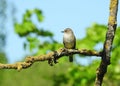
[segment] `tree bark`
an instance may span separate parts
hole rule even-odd
[[[101,86],[102,84],[103,79],[105,74],[107,71],[108,65],[110,64],[110,60],[111,54],[110,56],[113,40],[114,38],[117,25],[117,18],[118,4],[119,1],[117,0],[111,0],[110,2],[110,6],[109,11],[110,9],[108,24],[108,29],[106,35],[106,39],[104,43],[102,55],[100,66],[98,68],[96,74],[95,86]]]

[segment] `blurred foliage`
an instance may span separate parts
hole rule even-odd
[[[23,70],[19,72],[15,70],[5,70],[4,73],[5,73],[3,79],[2,83],[0,83],[0,86],[9,86],[9,83],[12,86],[46,86],[50,85],[48,86],[53,86],[53,82],[54,84],[53,80],[54,76],[56,76],[60,74],[64,71],[70,66],[68,63],[61,63],[56,65],[52,67],[47,64],[47,62],[44,62],[40,63],[38,62],[34,64],[34,65],[27,69]],[[61,70],[62,68],[62,72]]]
[[[53,33],[47,30],[45,30],[41,27],[42,28],[36,27],[38,26],[33,23],[33,19],[32,16],[36,15],[36,18],[40,24],[42,21],[43,23],[44,17],[41,10],[37,9],[32,9],[34,10],[27,10],[25,14],[23,16],[22,23],[17,23],[16,21],[14,25],[15,29],[15,32],[21,37],[27,38],[26,39],[26,40],[24,44],[24,49],[28,48],[27,47],[31,50],[29,51],[37,50],[35,49],[39,50],[39,46],[42,46],[47,42],[49,41],[45,41],[45,43],[42,43],[40,42],[43,37],[48,37],[53,41],[54,41],[53,38]]]
[[[5,52],[4,53],[6,42],[6,32],[5,34],[6,28],[5,29],[6,21],[6,11],[7,5],[6,0],[0,0],[0,63],[7,63],[7,60]],[[2,83],[4,76],[4,70],[0,70],[0,83]]]
[[[71,63],[68,62],[68,58],[66,62],[65,59],[66,58],[62,58],[58,61],[60,62],[52,67],[47,64],[47,62],[40,62],[36,63],[31,67],[25,70],[20,71],[22,72],[18,72],[15,70],[5,70],[3,79],[0,84],[2,86],[6,86],[10,85],[15,86],[17,85],[22,86],[48,86],[93,86],[95,79],[96,74],[96,70],[100,63],[100,59],[95,59],[91,61],[92,62],[87,65],[83,65],[80,63],[75,62],[71,64]],[[37,9],[32,9],[34,10],[27,10],[23,17],[22,23],[17,23],[17,21],[14,25],[15,27],[15,31],[20,37],[24,37],[26,40],[24,44],[24,48],[26,49],[26,48],[30,50],[31,51],[36,50],[36,53],[35,51],[34,55],[38,55],[46,53],[50,51],[56,50],[62,47],[63,45],[57,42],[53,39],[53,33],[49,31],[39,28],[33,23],[32,16],[35,14],[38,21],[39,22],[41,23],[44,19],[43,14],[42,16],[42,11]],[[120,33],[120,27],[118,27],[113,45],[111,61],[111,64],[108,69],[108,73],[105,75],[103,83],[103,86],[119,86],[120,82],[119,83],[120,77],[120,60],[119,56],[120,46],[120,39],[119,41]],[[82,39],[77,39],[77,48],[82,49],[82,48],[90,49],[92,50],[97,48],[95,47],[100,45],[98,44],[101,43],[103,45],[104,42],[107,29],[107,26],[104,25],[94,24],[93,25],[87,28],[86,31],[86,36]],[[101,50],[103,48],[99,46],[97,50]],[[81,54],[80,57],[81,59]]]
[[[44,31],[42,28],[41,30],[37,28],[35,24],[33,22],[32,17],[35,13],[39,22],[42,22],[44,18],[42,14],[42,11],[38,9],[33,9],[35,10],[27,10],[25,14],[23,15],[23,19],[21,24],[20,24],[16,22],[14,26],[15,26],[15,31],[18,35],[22,37],[27,36],[33,33],[40,36],[48,36],[52,37],[54,35],[50,32],[48,31]]]
[[[5,30],[6,20],[6,11],[7,5],[6,0],[0,0],[0,51],[3,51],[4,49],[4,47],[6,43],[6,35],[5,31],[7,30]]]
[[[95,49],[95,46],[100,43],[103,43],[104,42],[106,33],[107,27],[104,25],[93,24],[92,26],[87,28],[86,31],[86,37],[82,38],[84,39],[78,40],[77,39],[77,44],[78,46],[76,47],[82,48],[91,49]]]
[[[4,52],[0,52],[0,63],[7,63],[7,59],[5,53]],[[4,74],[5,71],[4,70],[0,70],[0,83],[2,83],[2,82],[4,79],[3,80],[5,73]],[[2,84],[0,84],[0,85],[1,85]]]

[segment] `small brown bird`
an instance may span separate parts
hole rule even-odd
[[[75,49],[76,43],[76,39],[74,34],[72,30],[73,29],[67,28],[63,31],[61,32],[65,33],[63,35],[63,43],[65,48],[70,49]],[[73,62],[73,55],[69,55],[69,61],[72,62]]]

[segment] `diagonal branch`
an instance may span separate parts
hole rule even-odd
[[[0,69],[17,69],[18,70],[25,69],[31,66],[34,62],[41,61],[46,61],[47,60],[51,66],[52,64],[53,66],[53,62],[56,63],[57,63],[57,60],[63,56],[68,56],[69,54],[73,55],[71,54],[80,54],[88,56],[100,56],[101,58],[102,54],[103,53],[91,50],[81,49],[82,50],[78,49],[67,49],[63,48],[56,51],[50,52],[48,54],[37,56],[30,56],[26,58],[24,62],[18,62],[14,64],[1,64],[0,62]]]
[[[101,86],[102,84],[103,78],[106,72],[107,72],[107,68],[110,63],[110,59],[111,55],[110,56],[113,41],[114,38],[117,25],[117,18],[118,4],[118,0],[111,0],[110,3],[110,11],[108,23],[108,30],[106,34],[106,39],[104,43],[103,53],[102,54],[102,58],[99,68],[97,70],[96,78],[95,82],[95,86]]]

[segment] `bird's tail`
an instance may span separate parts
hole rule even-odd
[[[73,55],[70,55],[69,58],[69,62],[73,62]]]

